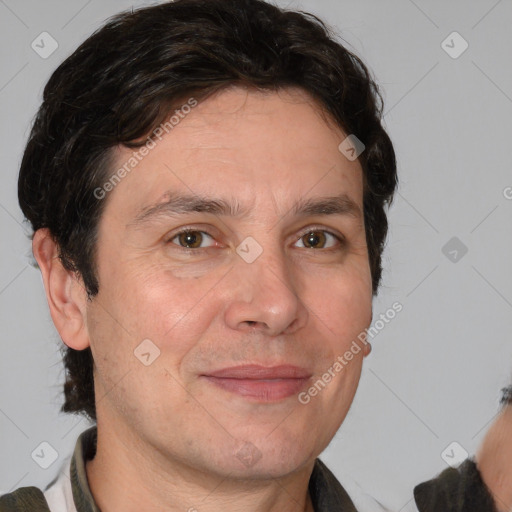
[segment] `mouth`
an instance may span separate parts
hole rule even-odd
[[[275,402],[297,394],[306,386],[312,374],[304,368],[290,365],[283,365],[271,367],[266,367],[258,365],[243,365],[210,372],[200,376],[210,383],[221,389],[258,402]]]

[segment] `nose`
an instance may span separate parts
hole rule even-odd
[[[225,322],[231,329],[247,332],[257,329],[267,336],[274,336],[293,333],[307,324],[308,311],[297,292],[300,284],[287,263],[285,256],[277,251],[272,252],[265,250],[254,262],[248,263],[241,258],[237,260],[235,267],[230,274],[230,301],[225,311]]]

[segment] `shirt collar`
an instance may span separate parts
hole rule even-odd
[[[97,431],[97,427],[95,426],[85,431],[78,437],[70,465],[70,476],[73,498],[77,512],[101,512],[95,502],[89,487],[85,466],[86,461],[93,459],[96,453]]]
[[[101,512],[95,502],[88,484],[85,466],[86,461],[93,459],[96,453],[97,427],[95,426],[83,432],[77,440],[70,466],[70,475],[73,497],[77,512]],[[316,459],[314,467],[309,483],[309,489],[315,512],[357,512],[351,499],[333,474],[320,459]]]

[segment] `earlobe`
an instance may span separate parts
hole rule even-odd
[[[75,350],[82,350],[90,346],[86,325],[86,310],[87,294],[82,282],[74,272],[66,269],[59,258],[59,248],[47,228],[36,230],[33,237],[32,246],[33,253],[41,271],[47,299],[52,319],[64,343]]]

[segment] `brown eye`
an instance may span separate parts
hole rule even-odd
[[[207,241],[207,238],[213,238],[207,233],[202,231],[194,230],[185,230],[175,235],[170,242],[178,241],[174,243],[183,248],[193,249],[204,248],[200,246]]]
[[[334,246],[337,240],[338,244],[342,243],[342,239],[338,236],[334,234],[324,230],[310,230],[302,235],[298,240],[298,242],[302,242],[302,247],[309,249],[317,248],[315,249],[322,249],[329,248]],[[329,246],[326,245],[330,242]]]
[[[196,248],[200,246],[202,238],[201,234],[198,232],[186,232],[179,235],[178,234],[178,238],[181,245],[191,248]]]
[[[309,248],[316,247],[319,243],[323,247],[325,244],[326,238],[325,234],[320,231],[315,231],[306,234],[302,237],[305,247]]]

